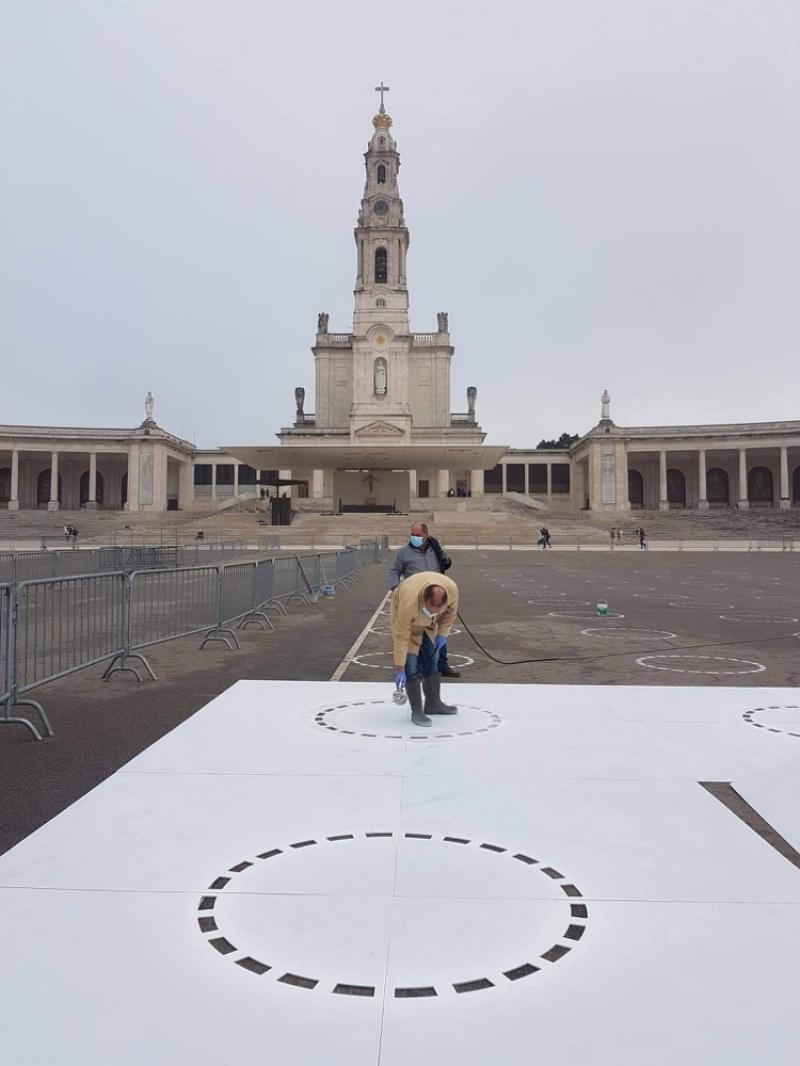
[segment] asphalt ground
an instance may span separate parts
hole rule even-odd
[[[793,554],[755,553],[542,552],[469,552],[451,552],[455,564],[448,574],[459,584],[462,616],[477,640],[496,658],[507,661],[559,657],[560,662],[499,665],[481,653],[459,622],[448,644],[452,664],[470,682],[511,683],[738,686],[800,686],[800,559]],[[391,678],[390,642],[385,614],[379,619],[344,676],[348,680]],[[602,600],[608,603],[608,616],[598,616],[596,605]]]
[[[500,666],[478,650],[459,622],[450,642],[451,660],[467,681],[491,683],[746,686],[798,686],[800,675],[800,557],[773,553],[509,552],[456,551],[450,576],[459,583],[463,618],[491,655],[508,660],[559,656],[564,661]],[[0,726],[0,853],[14,845],[240,679],[329,680],[385,594],[388,563],[366,567],[357,587],[308,607],[292,606],[288,617],[275,619],[275,632],[242,631],[240,651],[213,642],[200,652],[198,636],[157,645],[146,651],[159,679],[138,684],[131,676],[116,675],[107,684],[99,680],[103,667],[95,666],[35,689],[32,694],[44,704],[57,736],[37,744],[21,726]],[[388,615],[381,615],[343,676],[346,681],[392,681]],[[607,601],[609,616],[597,616],[596,603]],[[446,686],[456,703],[457,680]]]

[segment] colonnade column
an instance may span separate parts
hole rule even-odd
[[[450,486],[450,470],[440,469],[438,473],[438,495],[441,497],[446,497]]]
[[[659,510],[668,512],[669,508],[667,478],[667,454],[665,450],[659,451]]]
[[[749,509],[747,470],[746,449],[740,447],[739,452],[739,484],[738,505],[739,509]]]
[[[311,494],[314,499],[324,499],[324,470],[316,468],[312,470],[312,490]]]
[[[470,489],[473,497],[482,497],[484,494],[484,470],[482,469],[471,470],[470,477]]]
[[[708,510],[709,506],[707,496],[707,484],[706,453],[704,449],[698,450],[698,508],[701,510]]]
[[[97,455],[95,451],[89,452],[89,474],[88,497],[86,503],[87,509],[92,510],[96,509],[97,503],[96,497],[97,475]]]
[[[552,462],[546,462],[546,491],[548,502],[552,499]]]
[[[50,497],[47,507],[48,511],[56,511],[59,509],[58,488],[58,460],[59,454],[56,450],[51,453],[51,474]]]
[[[503,463],[501,466],[501,490],[504,495],[507,491],[507,466]]]
[[[524,471],[524,493],[526,497],[529,495],[529,465],[526,461],[523,465]]]
[[[408,470],[409,484],[409,496],[411,502],[418,496],[418,476],[416,470]]]
[[[217,463],[211,463],[211,498],[216,500],[217,496]]]
[[[779,505],[781,509],[789,509],[791,505],[788,462],[788,451],[786,446],[780,447],[780,500]]]
[[[19,453],[18,449],[12,449],[12,456],[11,475],[10,498],[7,507],[9,511],[15,511],[19,510]]]

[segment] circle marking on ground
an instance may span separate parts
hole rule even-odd
[[[727,676],[734,676],[759,673],[767,670],[766,666],[757,662],[716,656],[672,654],[655,654],[640,657],[636,661],[637,665],[653,669],[685,674]],[[749,667],[746,669],[733,669],[689,667],[682,667],[655,663],[650,660],[667,660],[672,661],[734,664]]]
[[[498,728],[503,721],[495,712],[469,704],[459,703],[457,715],[433,715],[433,726],[421,729],[411,722],[409,704],[396,705],[392,699],[378,699],[350,701],[330,705],[314,712],[313,723],[316,727],[342,735],[391,740],[438,740],[480,735]]]

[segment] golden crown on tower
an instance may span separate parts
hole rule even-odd
[[[385,113],[379,113],[374,116],[372,120],[373,126],[377,129],[389,129],[392,124],[392,120],[390,116],[384,112]]]

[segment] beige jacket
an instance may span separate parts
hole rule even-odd
[[[393,640],[394,665],[399,670],[405,665],[406,654],[417,654],[421,645],[423,634],[427,633],[432,642],[439,635],[445,636],[449,635],[457,614],[459,601],[458,587],[453,580],[438,572],[421,572],[402,581],[392,594],[390,613],[390,623]],[[432,585],[438,585],[444,589],[447,598],[436,619],[432,622],[422,612],[424,590]]]

